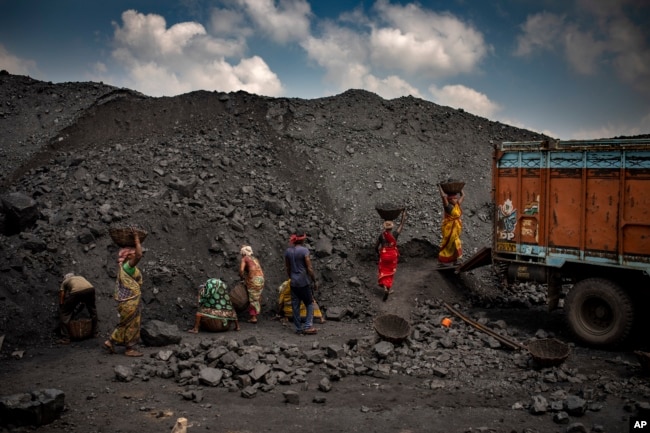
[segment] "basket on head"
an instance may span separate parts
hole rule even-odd
[[[92,329],[92,319],[82,319],[70,320],[68,325],[68,329],[70,336],[71,340],[82,340],[91,337]]]
[[[230,327],[230,324],[227,320],[224,325],[224,320],[220,319],[210,318],[202,315],[200,323],[201,329],[211,332],[221,332],[228,331]]]
[[[534,340],[527,343],[526,346],[528,350],[537,364],[542,367],[548,367],[560,365],[569,357],[570,350],[568,345],[554,338]]]
[[[148,233],[145,229],[138,227],[133,227],[129,226],[127,227],[111,227],[109,230],[109,234],[112,239],[118,246],[123,247],[135,247],[134,232],[137,232],[141,243],[144,241],[148,234]]]
[[[237,312],[241,312],[247,309],[249,305],[248,293],[244,282],[240,281],[233,287],[229,294],[231,301],[233,306]]]
[[[402,317],[392,314],[384,314],[376,318],[374,322],[374,327],[377,333],[385,340],[395,343],[399,343],[406,339],[410,334],[411,329],[408,321]]]
[[[465,185],[465,182],[457,181],[450,181],[442,183],[440,185],[442,189],[445,194],[460,194],[463,189]]]
[[[378,213],[383,220],[387,221],[391,221],[397,219],[400,215],[404,209],[404,206],[387,203],[376,204],[375,208]]]

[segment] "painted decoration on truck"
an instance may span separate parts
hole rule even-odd
[[[506,199],[503,203],[498,206],[498,220],[497,233],[499,241],[514,241],[515,233],[515,229],[517,221],[517,211],[514,207],[511,199]]]
[[[539,210],[539,206],[540,196],[539,194],[536,194],[535,200],[530,202],[526,203],[523,214],[528,215],[534,215],[538,214]]]

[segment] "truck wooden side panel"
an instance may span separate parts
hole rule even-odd
[[[650,271],[650,140],[600,140],[587,141],[503,143],[495,149],[493,172],[493,196],[497,209],[493,254],[504,259],[560,267],[569,261],[639,269]]]

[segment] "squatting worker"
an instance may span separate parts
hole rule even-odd
[[[98,320],[95,297],[95,290],[93,285],[85,278],[68,272],[64,277],[59,289],[59,302],[60,328],[61,338],[58,342],[61,344],[70,344],[70,337],[69,324],[76,309],[80,304],[84,304],[90,314],[92,326],[91,330],[93,337],[97,337],[97,328]]]
[[[315,277],[309,251],[304,245],[307,236],[304,231],[298,230],[297,233],[292,234],[290,238],[290,245],[285,251],[285,268],[290,281],[293,321],[297,334],[317,334],[317,329],[313,327],[314,303],[313,290],[318,290],[318,284]],[[301,303],[304,304],[307,313],[303,324],[300,317],[300,313]]]

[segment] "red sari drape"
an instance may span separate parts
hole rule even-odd
[[[380,249],[378,267],[378,284],[384,286],[389,289],[392,288],[394,276],[396,272],[399,257],[399,253],[396,240],[390,231],[384,231],[382,235],[385,241],[383,245]]]

